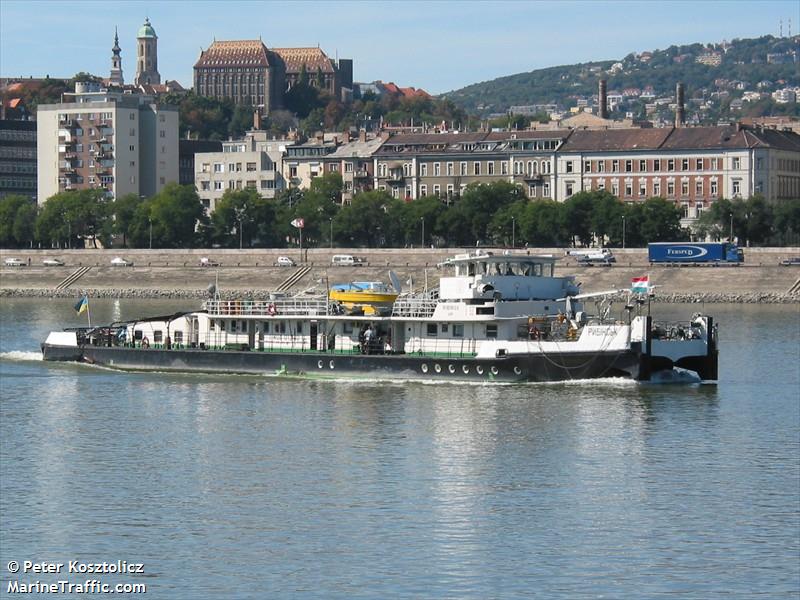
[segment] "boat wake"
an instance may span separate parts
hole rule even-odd
[[[9,351],[7,352],[0,352],[0,360],[17,361],[43,361],[43,356],[41,352],[21,351]]]
[[[702,382],[701,378],[693,371],[676,367],[671,370],[659,371],[652,374],[651,380],[646,383],[655,384],[698,384]]]

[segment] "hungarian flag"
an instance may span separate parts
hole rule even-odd
[[[304,219],[302,218],[297,218],[290,222],[293,227],[300,229],[304,228]]]
[[[650,288],[649,275],[641,277],[636,277],[632,278],[631,287],[631,291],[635,293],[647,293]]]

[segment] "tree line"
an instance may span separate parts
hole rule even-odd
[[[300,217],[303,221],[303,247],[366,247],[473,246],[556,247],[604,245],[611,247],[640,247],[655,241],[680,241],[697,238],[727,239],[731,234],[745,245],[786,245],[800,242],[800,200],[788,200],[773,204],[758,196],[745,200],[718,200],[700,217],[693,232],[681,227],[681,210],[671,201],[654,197],[640,203],[626,204],[606,191],[580,192],[561,203],[546,199],[528,200],[519,186],[508,182],[469,185],[460,197],[445,200],[431,195],[412,201],[397,199],[381,189],[356,194],[350,203],[341,203],[342,179],[336,172],[315,178],[308,190],[290,189],[281,191],[274,199],[262,198],[255,189],[227,190],[209,216],[193,187],[170,184],[150,199],[129,194],[112,201],[99,190],[64,191],[52,196],[40,207],[20,195],[0,199],[0,245],[4,247],[74,248],[89,245],[139,248],[242,247],[295,247],[300,244],[300,231],[291,224]]]

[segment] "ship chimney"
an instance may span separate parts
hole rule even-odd
[[[604,79],[599,80],[598,108],[599,112],[599,117],[603,119],[608,119],[607,91],[607,81]]]
[[[679,82],[676,87],[676,99],[675,122],[675,128],[683,127],[685,123],[684,98],[684,86],[682,82]]]

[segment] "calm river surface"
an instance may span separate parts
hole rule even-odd
[[[8,581],[146,583],[146,598],[771,598],[797,598],[800,594],[800,317],[797,306],[709,306],[722,328],[720,386],[640,385],[615,381],[509,386],[343,383],[243,377],[121,373],[80,365],[43,363],[36,353],[48,330],[81,323],[68,299],[2,299],[0,317],[0,596],[8,596]],[[188,306],[176,301],[92,300],[93,321],[161,314]],[[144,575],[65,574],[68,561],[143,563]],[[62,574],[8,573],[8,562],[64,562]],[[687,318],[692,306],[658,306],[655,314]]]

